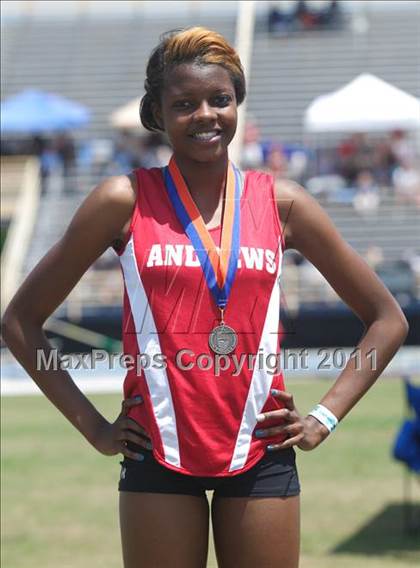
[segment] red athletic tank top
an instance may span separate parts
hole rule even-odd
[[[123,347],[129,363],[124,383],[124,399],[141,395],[145,402],[130,409],[129,416],[143,426],[152,440],[154,456],[159,463],[177,472],[197,476],[231,476],[248,470],[264,456],[267,444],[283,441],[284,435],[262,439],[256,438],[254,432],[260,426],[255,417],[262,412],[283,407],[270,393],[270,388],[284,389],[283,377],[277,366],[280,355],[280,275],[284,245],[282,231],[275,198],[272,176],[257,171],[241,172],[241,194],[240,249],[238,267],[224,315],[225,323],[236,331],[239,342],[231,355],[217,356],[208,345],[209,332],[220,322],[219,310],[207,285],[198,257],[174,210],[164,183],[163,170],[159,168],[141,169],[136,170],[138,191],[127,242],[119,254],[124,282]],[[220,245],[221,227],[209,231],[216,245]],[[264,428],[274,422],[265,421]]]

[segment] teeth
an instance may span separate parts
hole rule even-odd
[[[201,140],[209,140],[218,134],[218,131],[211,131],[207,132],[204,132],[196,133],[192,136],[195,138],[197,138]]]

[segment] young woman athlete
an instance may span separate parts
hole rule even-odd
[[[315,449],[372,385],[406,338],[408,324],[398,304],[365,262],[346,243],[322,208],[300,185],[285,181],[274,187],[271,176],[260,172],[240,172],[228,159],[228,148],[237,126],[237,108],[245,97],[245,81],[239,58],[222,36],[202,28],[192,28],[165,36],[149,60],[140,117],[145,128],[166,132],[174,153],[168,168],[133,171],[130,175],[111,177],[94,188],[79,208],[66,231],[22,284],[3,317],[4,341],[48,398],[100,453],[107,455],[123,454],[120,475],[120,524],[125,568],[205,567],[208,547],[209,505],[204,491],[214,489],[211,516],[218,564],[221,568],[298,567],[299,550],[299,484],[295,463],[295,446],[303,450]],[[122,409],[114,423],[109,423],[82,394],[66,371],[36,369],[36,349],[52,350],[41,328],[91,265],[111,245],[120,257],[124,284],[124,353],[143,356],[144,367],[127,370]],[[285,393],[282,372],[273,372],[259,360],[279,352],[279,287],[282,253],[292,247],[312,262],[366,327],[358,347],[359,357],[350,360],[312,414],[300,416],[290,393]],[[376,370],[367,354],[376,350]],[[233,366],[244,354],[248,360],[239,368]]]

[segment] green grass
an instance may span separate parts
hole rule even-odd
[[[44,397],[8,397],[2,399],[2,564],[6,568],[110,568],[121,567],[117,486],[121,456],[106,457],[94,451],[73,428]],[[380,380],[326,442],[312,453],[297,452],[302,488],[302,523],[301,568],[371,568],[415,566],[420,560],[420,537],[404,536],[402,528],[402,467],[390,458],[390,449],[401,420],[403,408],[403,393],[400,381]],[[308,411],[329,385],[323,382],[289,382],[288,389],[294,393],[296,404],[302,413]],[[89,397],[109,420],[116,418],[120,408],[120,397],[116,395],[97,395]],[[211,546],[208,567],[217,567]],[[419,501],[418,483],[413,492]]]

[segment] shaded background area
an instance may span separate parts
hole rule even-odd
[[[363,556],[383,556],[389,558],[397,558],[403,555],[408,560],[418,561],[420,557],[420,502],[409,505],[396,501],[387,504],[372,517],[367,520],[357,531],[331,550],[331,554],[351,554]],[[418,484],[418,479],[413,481]]]

